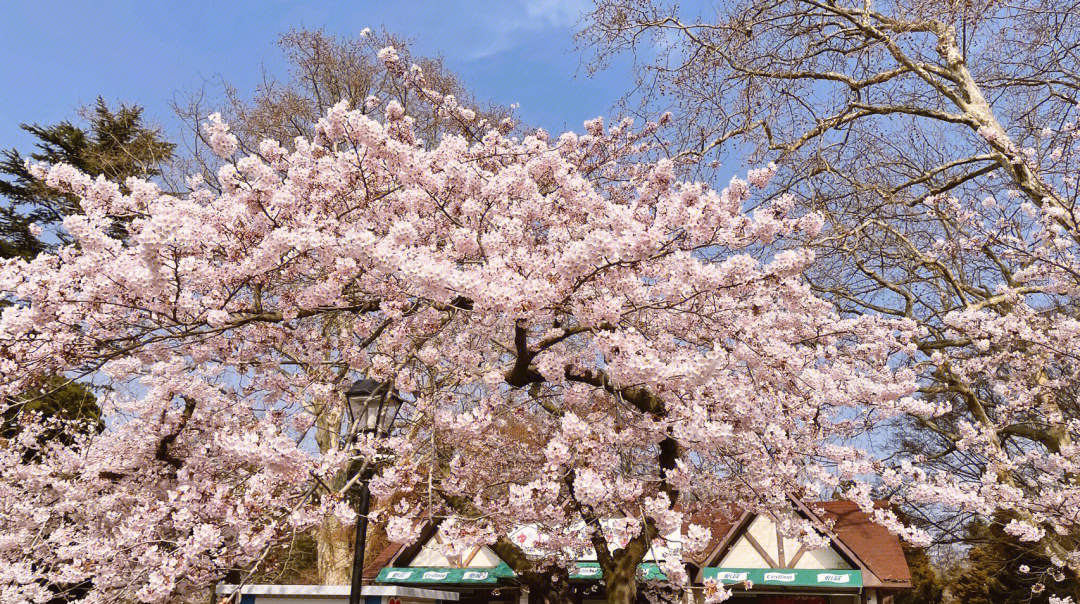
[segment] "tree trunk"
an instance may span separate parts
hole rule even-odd
[[[652,532],[650,527],[646,527],[637,535],[632,538],[621,548],[609,554],[604,554],[607,544],[602,535],[593,535],[594,547],[598,553],[598,560],[602,568],[606,594],[606,603],[611,604],[636,604],[638,586],[637,582],[639,566],[645,557],[649,541],[648,535]]]
[[[559,575],[532,575],[525,578],[525,582],[528,587],[528,604],[574,604],[573,590],[565,573]]]
[[[349,585],[351,578],[352,550],[350,540],[351,526],[343,525],[335,516],[327,515],[318,527],[317,538],[317,570],[320,583],[324,585]]]
[[[632,564],[628,556],[621,559],[616,559],[611,572],[605,569],[604,574],[604,579],[606,591],[606,604],[634,604],[637,598],[637,564]]]
[[[351,566],[352,558],[350,526],[344,526],[333,514],[324,517],[316,532],[317,554],[317,571],[320,584],[327,585],[348,585],[351,580]],[[343,413],[343,408],[324,409],[316,418],[316,441],[322,454],[335,449],[340,445],[339,438]],[[346,483],[344,473],[339,473],[330,482],[328,486],[332,489],[338,489]]]

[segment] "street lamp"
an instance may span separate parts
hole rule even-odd
[[[346,397],[354,420],[358,420],[358,426],[363,433],[379,436],[388,432],[394,420],[401,403],[401,399],[396,391],[389,392],[390,388],[389,383],[384,383],[368,378],[355,381],[346,393]]]
[[[390,383],[367,378],[355,381],[345,394],[353,420],[362,433],[373,435],[377,438],[390,432],[391,425],[396,417],[401,404],[401,399],[396,390],[392,390]],[[368,480],[371,473],[370,464],[359,479],[360,487],[349,604],[361,604],[362,574],[363,570],[369,507],[369,493]]]

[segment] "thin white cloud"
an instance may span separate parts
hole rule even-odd
[[[567,27],[575,25],[581,16],[590,6],[589,0],[526,0],[525,5],[527,14],[531,17],[541,19],[556,27]]]
[[[520,3],[506,3],[507,9],[488,12],[478,16],[483,20],[490,35],[486,40],[478,41],[479,45],[468,54],[472,60],[484,58],[510,50],[518,44],[524,34],[533,34],[549,29],[569,29],[575,26],[590,6],[589,0],[525,0]]]

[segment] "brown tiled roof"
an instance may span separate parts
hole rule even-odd
[[[711,512],[698,512],[690,514],[689,523],[709,528],[711,537],[707,546],[699,554],[687,556],[688,560],[699,567],[706,562],[708,556],[735,526],[742,514],[741,510],[732,505],[722,509],[717,509]],[[683,530],[687,530],[684,525]]]
[[[837,538],[842,542],[879,578],[884,582],[909,582],[912,578],[899,539],[880,524],[874,523],[855,503],[848,501],[828,501],[808,504],[810,508],[816,512],[820,509],[822,519],[834,522],[833,530]],[[888,507],[886,502],[878,502],[876,507]]]
[[[367,564],[363,570],[362,577],[365,580],[374,580],[377,576],[381,569],[388,565],[393,558],[404,546],[404,544],[391,542],[378,555]]]
[[[408,560],[417,554],[426,542],[433,537],[438,527],[438,523],[434,523],[423,521],[423,525],[415,542],[411,545],[395,542],[391,542],[369,563],[365,565],[362,575],[363,580],[374,580],[382,568],[391,565],[400,556]]]

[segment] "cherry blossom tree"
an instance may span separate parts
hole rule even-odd
[[[748,213],[744,208],[773,171],[766,167],[720,191],[675,178],[671,161],[645,161],[657,124],[587,122],[584,134],[509,136],[513,124],[501,123],[474,142],[450,133],[435,143],[419,140],[400,104],[388,102],[381,121],[343,103],[332,107],[309,138],[261,142],[257,152],[239,156],[237,139],[216,114],[205,123],[205,137],[223,162],[213,189],[192,178],[188,195],[165,194],[149,181],[92,179],[67,165],[34,168],[48,185],[78,197],[83,213],[64,219],[72,244],[30,260],[11,259],[0,268],[0,288],[11,303],[0,316],[0,370],[4,397],[22,392],[30,376],[51,372],[93,385],[105,414],[107,429],[44,442],[34,435],[56,427],[27,412],[18,437],[0,447],[0,583],[3,601],[160,602],[199,591],[232,571],[256,569],[271,546],[333,513],[348,524],[356,518],[343,494],[374,463],[372,492],[395,504],[385,518],[392,538],[414,540],[422,523],[442,518],[453,547],[489,544],[545,599],[566,600],[566,570],[583,550],[596,550],[610,603],[628,604],[639,593],[638,564],[668,534],[682,532],[680,553],[703,549],[711,535],[690,518],[731,504],[776,516],[786,532],[820,544],[822,536],[790,510],[788,492],[821,495],[873,468],[875,460],[856,445],[877,423],[914,406],[915,372],[894,367],[897,355],[913,355],[911,322],[871,317],[843,318],[801,278],[814,256],[802,247],[769,254],[766,246],[797,234],[812,236],[823,226],[819,215],[793,213],[794,199],[780,196]],[[360,375],[392,384],[405,401],[393,430],[383,439],[361,434],[347,413],[338,430],[340,447],[320,452],[314,409],[344,409],[343,390]],[[443,116],[471,124],[476,114],[424,86],[422,69],[405,67],[392,47],[379,58]],[[672,554],[663,562],[666,589],[679,590],[688,580],[680,557]],[[538,537],[527,550],[509,538],[522,524],[536,527]],[[322,486],[346,467],[353,473],[339,490]],[[111,235],[118,219],[127,225],[125,241]],[[710,599],[728,595],[713,584]]]
[[[244,154],[257,150],[261,141],[270,137],[286,146],[297,137],[312,138],[319,119],[341,100],[379,120],[389,102],[398,102],[412,120],[413,134],[430,145],[437,144],[444,132],[459,134],[472,142],[512,113],[511,108],[485,105],[477,102],[457,76],[437,57],[425,57],[413,52],[410,41],[387,31],[362,30],[355,36],[336,37],[320,30],[299,28],[281,35],[277,43],[288,66],[288,77],[265,79],[252,99],[245,98],[232,86],[223,82],[221,94],[208,96],[221,101],[223,117],[238,140],[238,152]],[[207,91],[203,90],[174,107],[187,126],[181,131],[187,152],[172,172],[183,174],[197,169],[211,188],[216,188],[218,171],[224,161],[213,154],[203,124],[210,111]],[[350,581],[352,561],[350,542],[353,531],[331,513],[313,532],[316,542],[316,569],[320,581],[331,585]],[[476,111],[475,119],[465,122],[415,93],[405,78],[398,77],[400,65],[415,64],[423,70],[424,88],[443,97],[450,95]],[[334,429],[341,424],[344,411],[340,405],[313,406],[309,410],[315,417],[315,441],[322,453],[342,446],[341,435]],[[366,539],[372,558],[386,543],[381,529]],[[347,469],[326,480],[324,488],[338,490],[348,480]],[[380,50],[392,45],[399,58],[391,66],[379,59]]]
[[[827,225],[809,245],[818,259],[806,275],[816,292],[834,301],[845,316],[866,314],[902,317],[917,322],[917,354],[906,361],[919,372],[924,407],[882,433],[897,472],[883,490],[942,545],[979,545],[969,535],[1004,535],[1013,541],[1003,549],[1045,556],[1050,573],[1029,575],[1042,602],[1062,584],[1049,575],[1067,576],[1080,587],[1074,553],[1080,534],[1075,522],[1075,444],[1079,417],[1070,329],[1077,315],[1074,254],[1077,235],[1077,59],[1078,12],[1076,2],[990,1],[730,0],[701,8],[653,0],[600,0],[585,21],[581,39],[597,50],[597,68],[617,53],[652,48],[635,54],[638,98],[649,112],[670,108],[676,116],[665,136],[673,156],[777,163],[778,171],[765,196],[793,194],[803,207],[822,213]],[[712,164],[693,161],[688,172]],[[970,531],[989,523],[993,530]]]
[[[937,380],[922,385],[923,405],[911,408],[911,421],[933,436],[922,440],[922,452],[904,456],[898,467],[878,467],[894,501],[922,510],[946,510],[954,514],[992,520],[1023,549],[1048,561],[1037,573],[1026,569],[1034,596],[1080,599],[1080,403],[1078,396],[1080,335],[1077,308],[1080,297],[1080,236],[1074,213],[1057,208],[1040,208],[1031,203],[1009,204],[1015,190],[977,200],[963,200],[944,195],[931,197],[921,210],[955,227],[954,237],[940,239],[923,253],[928,262],[971,264],[978,257],[993,253],[1008,270],[1008,281],[993,284],[984,300],[944,314],[939,337],[951,345],[918,356],[918,366]],[[1061,199],[1076,199],[1076,179],[1068,176],[1053,180]],[[1074,135],[1068,145],[1046,150],[1060,161],[1072,161],[1077,151]],[[1016,162],[1033,164],[1020,149],[1005,141]],[[865,501],[870,492],[865,483],[854,496]]]

